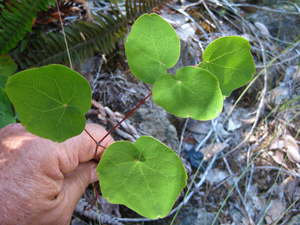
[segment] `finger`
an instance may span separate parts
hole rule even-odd
[[[61,203],[61,208],[69,208],[71,214],[84,192],[86,188],[91,182],[91,177],[92,171],[96,170],[97,164],[98,163],[92,162],[90,162],[92,161],[80,164],[77,168],[70,173],[66,175],[64,181],[63,185],[62,190],[55,200]]]
[[[95,140],[100,141],[103,137],[107,135],[107,131],[99,125],[95,124],[87,124],[86,127],[87,132],[84,130],[81,134],[66,141],[62,143],[58,150],[57,157],[58,155],[60,171],[64,174],[68,174],[77,167],[79,163],[85,162],[89,161],[95,157],[95,151],[97,146]],[[100,147],[97,148],[96,158],[99,159],[102,155],[104,151],[108,146],[114,142],[113,138],[109,134],[102,142]],[[86,133],[88,132],[91,136]]]

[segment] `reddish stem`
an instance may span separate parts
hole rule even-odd
[[[100,143],[109,135],[125,120],[141,105],[152,95],[152,92],[149,92],[151,93],[147,95],[134,109],[129,112],[127,116],[123,119],[108,132],[99,142]]]
[[[88,135],[88,137],[89,135],[91,139],[97,144],[97,142],[89,132],[85,129],[84,130]]]
[[[88,211],[92,208],[93,208],[93,207],[95,204],[97,200],[98,193],[97,192],[96,185],[94,185],[93,190],[94,188],[95,199],[92,204],[91,204],[89,208],[85,209]]]
[[[95,154],[97,154],[97,150],[99,146],[105,149],[106,149],[106,147],[101,145],[99,141],[98,143],[89,132],[85,129],[84,130],[88,135],[96,144],[95,152],[94,157],[95,159],[97,155]]]
[[[99,146],[105,149],[105,147],[101,145],[101,142],[115,130],[121,123],[125,120],[139,107],[152,95],[152,92],[149,93],[151,94],[149,94],[136,106],[134,106],[136,107],[127,114],[125,118],[124,118],[108,132],[101,140],[97,142],[89,132],[85,129],[84,130],[96,144],[95,155],[94,153],[94,157],[95,159],[97,155],[97,151]]]

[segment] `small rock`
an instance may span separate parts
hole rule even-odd
[[[136,110],[136,111],[130,119],[132,123],[136,125],[135,127],[139,127],[139,129],[143,135],[147,135],[152,136],[168,146],[177,152],[179,144],[176,128],[171,124],[167,118],[167,112],[160,107],[156,107],[156,109],[146,108],[140,108]]]
[[[207,212],[204,208],[200,209],[196,208],[188,207],[183,209],[182,209],[179,214],[180,219],[180,223],[177,224],[180,225],[203,225],[212,224],[216,215],[215,213]],[[216,220],[214,224],[216,225],[220,224]]]
[[[206,168],[206,164],[207,163],[201,161],[204,161],[203,158],[204,156],[202,152],[198,151],[197,152],[193,149],[189,151],[182,151],[185,153],[186,159],[187,157],[190,161],[191,165],[197,169],[201,163],[202,162],[202,164],[200,170],[202,172],[204,172]]]

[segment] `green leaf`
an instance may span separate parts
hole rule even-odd
[[[5,7],[9,10],[3,10],[2,14],[0,14],[0,30],[6,35],[2,35],[0,39],[0,54],[4,54],[8,53],[11,49],[16,47],[19,41],[23,39],[27,32],[31,32],[31,28],[33,20],[33,18],[36,18],[36,12],[43,10],[48,10],[49,3],[54,6],[56,0],[24,0],[18,1],[15,0],[11,1],[6,1]]]
[[[17,68],[17,64],[13,61],[9,55],[1,55],[0,58],[0,87],[3,88],[4,88],[8,78],[11,75],[15,72],[16,72]]]
[[[4,89],[0,87],[0,100],[1,98],[0,105],[0,129],[9,124],[17,122],[16,121],[15,116],[13,110],[12,111],[12,106],[10,100],[9,100],[6,92],[5,89]]]
[[[8,78],[7,76],[0,75],[0,88],[4,88]]]
[[[119,4],[123,3],[123,0],[116,0],[117,3]],[[110,0],[110,3],[114,4],[115,3],[115,0]]]
[[[177,116],[186,118],[187,116],[197,120],[209,120],[216,117],[221,112],[223,103],[223,98],[218,81],[211,73],[203,69],[195,67],[184,67],[177,70],[176,75],[168,74],[163,75],[154,83],[152,93],[153,91],[153,98],[156,103],[161,106],[167,111]]]
[[[127,141],[122,141],[116,142],[109,146],[102,157],[97,169],[98,175],[103,196],[111,203],[119,204],[123,204],[132,209],[143,216],[153,219],[161,218],[167,216],[175,202],[180,192],[186,185],[187,175],[179,157],[169,148],[157,140],[151,137],[142,136],[133,144]]]
[[[81,133],[84,128],[86,123],[84,114],[90,109],[91,103],[91,89],[87,81],[78,73],[62,65],[50,65],[44,67],[26,70],[18,73],[8,79],[6,86],[7,93],[14,106],[20,115],[22,123],[26,130],[41,137],[49,139],[53,141],[62,142]]]
[[[161,17],[155,14],[144,14],[135,22],[125,44],[125,49],[128,63],[132,73],[141,80],[146,83],[153,84],[158,77],[166,73],[166,68],[170,68],[174,66],[179,59],[180,51],[180,41],[174,29]]]
[[[227,37],[223,37],[218,39],[213,42],[205,49],[203,57],[203,62],[199,64],[199,67],[203,68],[209,71],[218,78],[222,92],[224,96],[229,96],[232,91],[244,85],[249,82],[252,78],[255,71],[255,67],[254,62],[252,56],[250,52],[250,46],[247,40],[243,38],[236,36],[231,36]]]

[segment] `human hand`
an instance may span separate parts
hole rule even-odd
[[[28,132],[19,124],[11,124],[0,130],[0,224],[4,225],[9,224],[51,224],[62,225],[69,224],[74,209],[85,189],[89,184],[98,180],[96,171],[97,163],[92,161],[96,145],[94,141],[85,132],[62,143],[53,142],[47,139],[43,139]],[[96,140],[100,140],[108,133],[101,126],[94,124],[87,124],[86,129]],[[112,136],[107,136],[100,145],[107,147],[113,143]],[[102,155],[105,148],[99,147],[97,153],[98,160]]]

